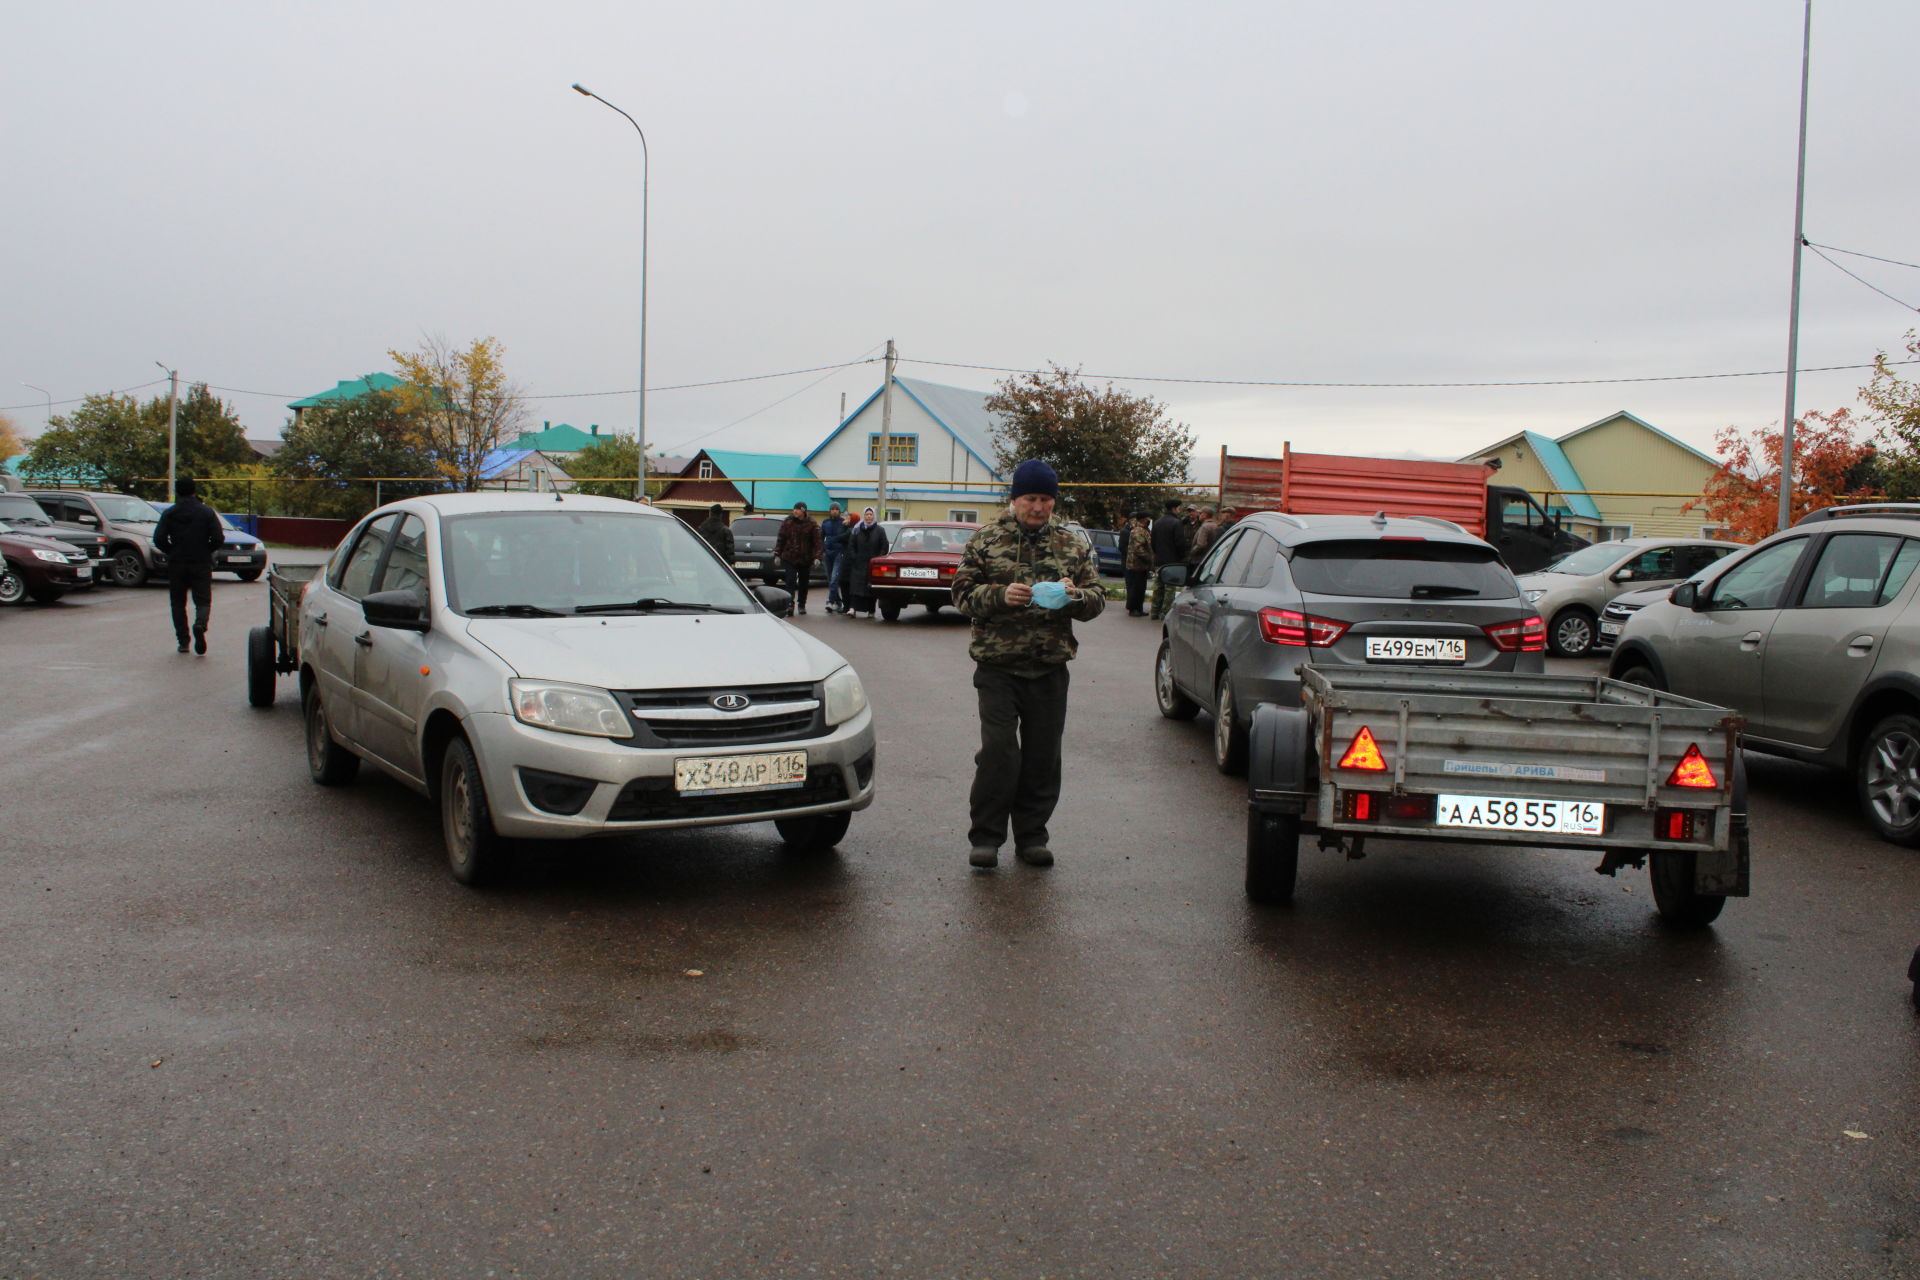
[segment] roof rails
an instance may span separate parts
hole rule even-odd
[[[1449,521],[1442,518],[1424,515],[1410,515],[1402,518],[1442,527],[1452,531],[1464,534],[1470,533],[1464,527],[1455,522]]]
[[[1863,518],[1874,517],[1920,519],[1920,502],[1888,502],[1832,506],[1811,511],[1795,522],[1795,527],[1812,523],[1844,518]]]
[[[1285,512],[1267,510],[1252,513],[1271,517],[1288,522],[1297,528],[1306,529],[1310,527],[1307,521],[1299,515]]]

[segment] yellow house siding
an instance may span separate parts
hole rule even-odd
[[[1708,522],[1703,512],[1682,510],[1690,499],[1700,493],[1715,464],[1624,415],[1561,439],[1562,448],[1590,491],[1607,524],[1630,526],[1634,535],[1698,536]],[[1608,492],[1667,493],[1686,496],[1648,498],[1608,496]]]

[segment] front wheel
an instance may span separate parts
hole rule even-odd
[[[1637,685],[1654,691],[1665,691],[1665,685],[1645,662],[1633,662],[1620,669],[1614,678],[1625,683]]]
[[[1163,638],[1155,660],[1154,683],[1157,706],[1163,717],[1175,720],[1191,720],[1199,711],[1198,705],[1182,693],[1174,682],[1171,670],[1170,641]]]
[[[360,762],[358,757],[333,739],[328,719],[317,683],[307,689],[304,700],[305,736],[310,775],[315,782],[324,786],[336,786],[351,782],[357,774]]]
[[[797,851],[806,852],[824,852],[834,847],[846,834],[850,826],[851,810],[836,813],[812,815],[774,820],[776,829],[784,842]]]
[[[1245,891],[1250,900],[1261,903],[1285,903],[1292,899],[1297,879],[1300,827],[1299,815],[1269,814],[1250,808],[1248,814]]]
[[[112,578],[116,585],[127,587],[138,587],[145,584],[149,576],[148,568],[138,553],[130,548],[120,550],[114,553],[109,569]]]
[[[1856,791],[1866,816],[1880,837],[1890,842],[1911,847],[1920,845],[1920,719],[1905,713],[1888,716],[1875,724],[1862,744],[1856,774]]]
[[[468,741],[462,735],[450,741],[441,762],[439,791],[444,842],[452,877],[461,884],[479,888],[500,878],[507,855],[506,842],[495,832],[484,784],[476,758]]]
[[[1231,777],[1245,772],[1248,752],[1248,732],[1238,721],[1238,713],[1229,670],[1222,670],[1216,686],[1213,741],[1214,761],[1219,772]]]
[[[1702,928],[1716,919],[1724,908],[1726,895],[1700,893],[1694,889],[1697,854],[1691,850],[1654,850],[1649,855],[1649,876],[1657,912],[1668,923],[1681,928]]]
[[[1596,621],[1594,615],[1583,607],[1571,606],[1558,612],[1548,626],[1548,645],[1556,657],[1581,658],[1591,655],[1596,637]]]
[[[251,570],[236,571],[235,575],[238,580],[244,583],[250,583],[259,579],[264,571],[260,569],[249,569]]]
[[[9,571],[0,571],[0,606],[18,604],[28,595],[24,581],[19,575]]]

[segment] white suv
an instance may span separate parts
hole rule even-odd
[[[829,848],[874,796],[875,737],[862,681],[838,653],[776,616],[786,593],[763,587],[750,591],[688,526],[665,512],[617,499],[541,494],[465,494],[408,499],[378,509],[351,531],[301,598],[297,648],[310,772],[323,785],[350,781],[363,758],[439,802],[450,869],[462,883],[482,883],[502,870],[505,837],[565,838],[771,820],[790,845]]]

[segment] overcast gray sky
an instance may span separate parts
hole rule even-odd
[[[879,365],[693,390],[671,388],[871,358],[893,337],[906,375],[988,390],[1000,373],[925,362],[1031,369],[1051,361],[1129,380],[1197,431],[1199,456],[1296,448],[1456,456],[1524,427],[1558,435],[1623,407],[1705,449],[1717,427],[1778,422],[1781,376],[1554,387],[1387,389],[1235,386],[1231,382],[1448,383],[1660,377],[1781,369],[1785,363],[1802,4],[1797,0],[1390,0],[1145,3],[635,3],[127,4],[78,2],[13,10],[0,59],[8,201],[0,402],[30,436],[55,402],[153,382],[156,359],[223,390],[253,435],[277,435],[290,400],[378,368],[426,334],[499,337],[535,419],[632,430],[639,362],[641,151],[628,122],[567,86],[578,80],[634,115],[651,145],[648,443],[805,452],[880,381]],[[1806,232],[1814,242],[1920,263],[1920,167],[1914,164],[1920,5],[1911,0],[1816,0]],[[1897,347],[1917,316],[1808,255],[1802,311],[1802,367],[1860,364]],[[1803,374],[1801,408],[1849,405],[1864,372]],[[1920,304],[1920,270],[1839,258],[1893,295]]]

